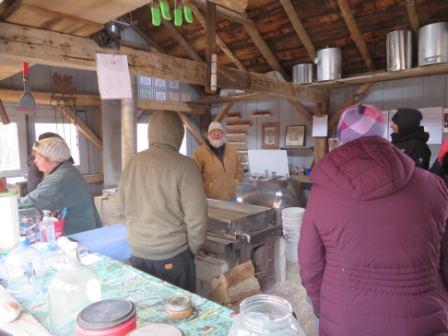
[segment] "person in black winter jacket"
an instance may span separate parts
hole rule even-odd
[[[412,108],[399,108],[396,113],[392,118],[391,128],[395,131],[391,135],[393,144],[414,160],[416,167],[425,169],[429,169],[429,163],[431,155],[431,152],[427,144],[430,134],[424,131],[424,127],[419,125],[422,119],[422,115],[419,110]]]
[[[448,186],[448,138],[443,144],[438,154],[438,156],[431,168],[430,171],[443,179],[446,185]]]

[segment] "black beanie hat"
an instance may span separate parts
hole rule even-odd
[[[393,122],[398,125],[399,129],[399,133],[406,131],[412,130],[418,128],[422,119],[422,114],[419,110],[412,108],[399,108],[392,118]]]

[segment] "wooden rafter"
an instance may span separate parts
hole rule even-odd
[[[410,24],[411,27],[414,32],[418,32],[418,30],[420,27],[420,22],[417,9],[417,5],[415,0],[406,0],[406,7],[409,20]]]
[[[151,47],[155,49],[157,51],[161,53],[165,53],[163,49],[154,41],[143,31],[135,24],[131,25],[133,30]]]
[[[76,94],[72,96],[74,97],[77,105],[84,106],[101,106],[101,100],[98,95],[84,94]],[[0,98],[6,103],[17,103],[20,99],[23,94],[23,90],[15,90],[0,88]],[[35,100],[36,104],[43,105],[49,105],[53,103],[51,100],[53,93],[49,92],[43,92],[33,91],[32,94]]]
[[[148,100],[138,100],[137,105],[138,110],[146,110],[150,111],[159,110],[163,110],[193,114],[205,114],[208,112],[208,108],[204,105],[192,103],[188,103],[175,101],[170,101]]]
[[[204,61],[201,56],[197,53],[191,45],[191,43],[186,40],[183,36],[170,21],[162,20],[163,24],[163,25],[169,32],[172,36],[183,48],[183,49],[187,51],[191,59],[192,59],[199,62],[204,62]]]
[[[248,4],[248,0],[209,0],[209,2],[213,3],[220,6],[231,10],[239,13],[243,13],[246,9]]]
[[[93,40],[75,36],[33,28],[29,28],[0,22],[0,58],[15,59],[19,58],[34,63],[95,71],[96,67],[95,53],[117,53],[117,51],[98,47]],[[154,52],[149,52],[123,47],[118,53],[128,55],[130,73],[136,75],[145,75],[192,84],[206,85],[206,67],[204,63],[184,59]],[[325,97],[325,93],[320,90],[278,80],[266,75],[249,72],[244,72],[236,69],[221,67],[228,75],[228,79],[221,75],[218,79],[218,86],[223,87],[254,91],[265,92],[281,96],[298,98],[311,101],[320,101]]]
[[[313,62],[316,56],[316,52],[315,48],[296,11],[293,5],[290,0],[280,0],[280,1],[296,33],[307,52],[308,55]]]
[[[178,114],[182,122],[187,129],[193,137],[200,145],[205,144],[205,140],[203,138],[200,134],[200,133],[196,128],[190,121],[187,116],[183,113],[182,112],[178,112]]]
[[[249,35],[256,46],[273,70],[277,70],[282,74],[285,79],[289,77],[281,66],[277,59],[257,29],[254,22],[248,18],[249,22],[243,25],[246,31]]]
[[[340,9],[342,15],[353,40],[355,43],[368,70],[369,71],[373,71],[374,69],[373,61],[369,53],[367,45],[359,28],[354,17],[353,13],[347,0],[337,0],[338,5]]]
[[[239,69],[243,71],[247,71],[247,70],[243,64],[238,59],[221,38],[217,35],[216,36],[216,43],[227,56],[236,66]],[[206,27],[206,22],[205,18],[200,11],[198,7],[192,4],[191,3],[191,7],[194,14],[197,19],[201,24],[205,29]]]
[[[2,20],[6,20],[20,5],[22,1],[23,0],[9,0],[11,1],[6,0],[2,6],[4,7],[0,14],[0,19]]]
[[[221,110],[217,116],[215,117],[214,121],[219,122],[221,122],[232,108],[234,104],[233,102],[227,102],[229,103],[225,103],[221,109]]]
[[[233,22],[237,22],[244,25],[245,23],[250,24],[251,22],[247,17],[245,14],[241,14],[221,7],[217,7],[217,13],[219,16],[224,18]],[[190,0],[191,2],[200,8],[204,10],[206,10],[206,0]]]
[[[250,93],[248,94],[236,95],[227,97],[213,96],[206,96],[202,97],[197,101],[198,103],[207,104],[217,104],[228,103],[232,102],[233,103],[243,101],[264,100],[270,100],[271,96],[268,95],[263,93]]]

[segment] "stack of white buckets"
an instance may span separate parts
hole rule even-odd
[[[298,259],[298,244],[300,236],[300,231],[305,210],[304,208],[296,207],[290,207],[282,209],[282,220],[283,234],[286,240],[286,257],[287,261],[292,262],[296,262]]]

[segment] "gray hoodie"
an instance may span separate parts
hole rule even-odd
[[[193,160],[178,153],[184,134],[184,130],[178,114],[172,112],[163,111],[154,113],[150,120],[148,129],[149,149],[139,153],[130,159],[122,175],[118,192],[121,211],[125,218],[128,234],[128,239],[134,256],[152,260],[161,260],[171,258],[188,249],[195,253],[205,240],[207,213],[207,203],[199,169]]]

